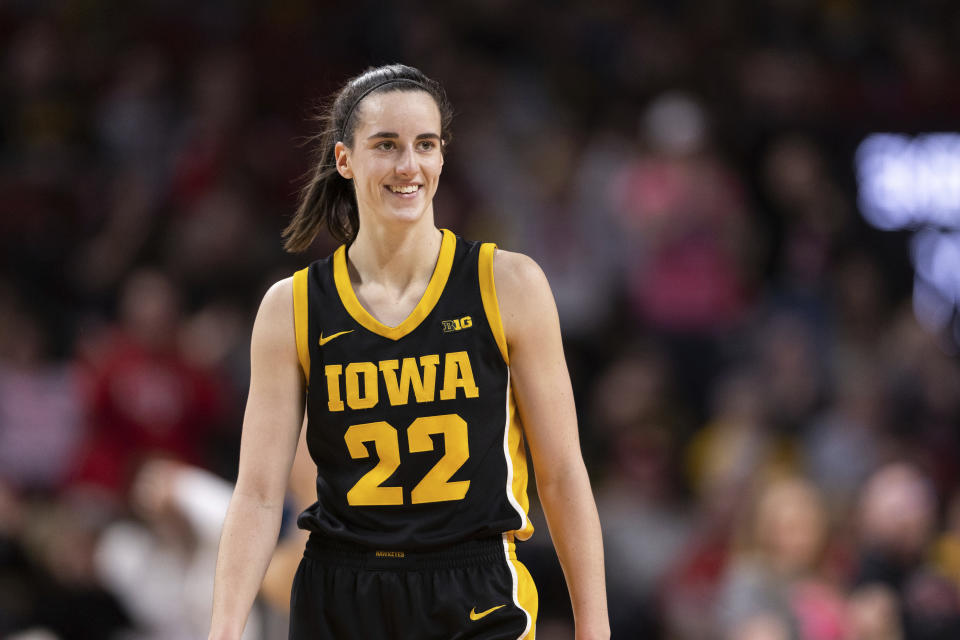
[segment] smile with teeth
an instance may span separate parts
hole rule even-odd
[[[389,185],[389,189],[394,193],[409,194],[415,193],[420,189],[419,185],[411,184],[406,185]]]

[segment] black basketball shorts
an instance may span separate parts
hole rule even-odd
[[[503,640],[534,639],[537,609],[537,592],[529,572],[516,558],[513,537],[508,534],[428,551],[377,550],[332,540],[312,534],[295,577],[292,590],[289,639],[294,640],[466,640]]]

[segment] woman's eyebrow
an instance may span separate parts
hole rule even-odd
[[[394,139],[399,138],[399,134],[392,132],[378,132],[368,136],[368,140],[378,138],[387,138]],[[435,133],[422,133],[417,135],[415,139],[433,139],[440,140],[440,136]]]

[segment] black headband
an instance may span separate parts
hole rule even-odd
[[[427,86],[418,80],[403,78],[395,78],[386,80],[374,85],[363,92],[354,100],[347,113],[340,131],[339,141],[344,141],[347,126],[349,122],[353,112],[358,104],[368,95],[374,91],[388,84],[403,83],[412,84],[426,92],[431,93]]]

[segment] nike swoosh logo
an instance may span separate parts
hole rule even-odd
[[[474,621],[478,620],[486,616],[496,610],[507,605],[503,604],[502,605],[496,606],[482,612],[478,613],[475,612],[475,608],[472,608],[469,614],[470,620]]]
[[[330,341],[342,335],[352,332],[354,330],[346,330],[331,335],[326,337],[323,336],[322,331],[319,340],[319,345],[323,346]]]

